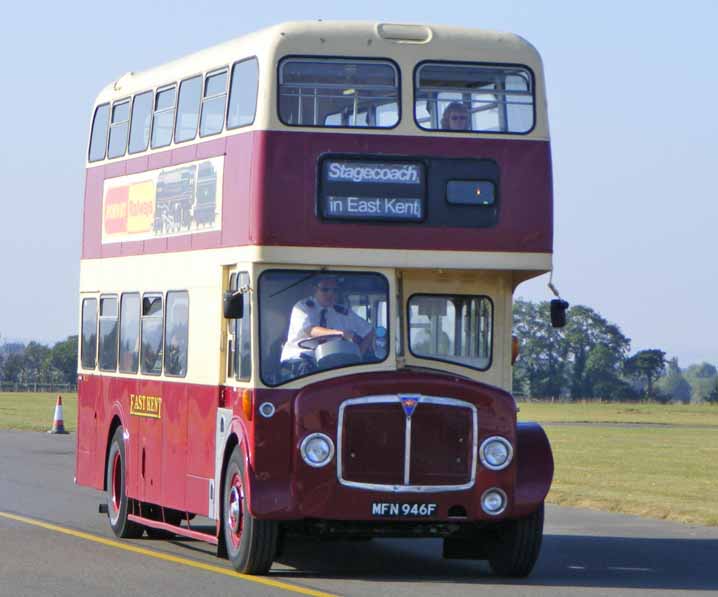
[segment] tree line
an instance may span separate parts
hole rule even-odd
[[[549,302],[533,302],[519,299],[514,304],[513,313],[514,333],[520,342],[520,354],[513,371],[514,392],[519,395],[541,398],[555,398],[575,400],[594,399],[623,401],[630,400],[641,400],[693,402],[706,401],[718,404],[718,372],[715,366],[709,363],[696,364],[682,370],[676,358],[666,359],[666,352],[657,347],[631,353],[631,342],[618,327],[587,306],[577,305],[568,310],[566,327],[559,329],[551,327]]]
[[[514,333],[520,341],[520,354],[513,370],[514,393],[537,398],[625,400],[642,400],[718,403],[718,369],[710,363],[694,364],[682,370],[676,358],[666,359],[666,352],[658,348],[643,350],[631,354],[631,342],[618,327],[587,306],[577,305],[568,310],[566,327],[559,329],[551,327],[549,303],[518,300],[514,303],[513,314]],[[37,342],[21,343],[0,341],[0,382],[7,384],[75,384],[77,376],[77,336],[70,336],[50,347]]]
[[[77,336],[70,336],[63,341],[55,343],[52,347],[33,341],[26,344],[17,342],[0,342],[0,382],[7,384],[18,384],[22,385],[37,384],[75,384],[77,377]]]

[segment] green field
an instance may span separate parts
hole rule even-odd
[[[48,431],[52,426],[56,401],[58,393],[15,393],[0,393],[0,429],[6,429],[40,431]],[[76,430],[77,408],[77,393],[62,393],[64,426],[67,431],[72,431]]]
[[[606,423],[624,423],[699,426],[718,426],[718,406],[706,404],[694,405],[664,405],[652,403],[608,403],[588,402],[568,403],[520,402],[519,420],[531,420],[543,423],[567,422]]]
[[[521,402],[519,420],[540,422],[544,425],[552,444],[556,466],[554,483],[548,498],[550,503],[629,513],[684,522],[718,526],[718,407],[705,405],[603,404],[595,403],[559,404]],[[0,393],[0,428],[41,431],[50,430],[57,394]],[[64,420],[67,431],[75,431],[77,401],[76,394],[63,394]]]
[[[634,514],[683,522],[718,526],[718,407],[706,405],[604,404],[592,403],[578,404],[520,403],[519,420],[542,422],[552,444],[555,461],[555,479],[547,501],[555,504],[576,506]]]

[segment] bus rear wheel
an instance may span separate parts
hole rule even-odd
[[[107,500],[107,509],[110,525],[116,536],[122,538],[138,538],[142,536],[144,527],[128,520],[128,510],[129,500],[126,494],[126,464],[123,434],[123,429],[120,425],[116,430],[111,441],[106,472]]]
[[[497,529],[497,537],[490,554],[489,563],[493,572],[500,576],[519,578],[529,576],[539,556],[543,533],[544,513],[544,507],[543,502],[535,512],[523,518],[502,522]]]
[[[236,571],[247,574],[266,574],[270,568],[277,550],[278,534],[278,522],[258,519],[250,514],[246,501],[244,460],[239,447],[235,447],[228,461],[224,477],[223,522],[223,531],[227,555]]]

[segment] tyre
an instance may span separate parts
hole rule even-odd
[[[106,476],[107,496],[107,508],[110,525],[116,536],[122,538],[137,538],[143,535],[144,527],[128,520],[128,499],[126,493],[126,462],[123,435],[123,429],[120,425],[116,430],[112,439],[107,464]]]
[[[517,578],[529,576],[539,556],[543,533],[544,513],[544,507],[543,502],[538,509],[530,515],[520,519],[502,522],[498,527],[496,541],[490,549],[489,562],[491,568],[497,575]]]
[[[270,568],[277,551],[278,533],[278,522],[256,519],[249,512],[246,501],[244,460],[239,447],[235,447],[227,463],[224,478],[223,509],[222,515],[223,525],[223,532],[227,556],[236,571],[248,574],[266,574]]]

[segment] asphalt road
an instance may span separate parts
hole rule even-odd
[[[0,431],[0,596],[59,596],[86,597],[98,595],[141,596],[284,595],[301,594],[421,596],[473,596],[479,593],[542,596],[571,595],[650,595],[708,593],[718,594],[718,528],[691,526],[570,508],[548,507],[542,555],[532,575],[524,581],[502,581],[492,576],[484,562],[442,560],[440,540],[377,540],[367,543],[330,543],[292,542],[266,578],[269,585],[235,575],[226,561],[215,558],[212,546],[191,540],[157,541],[148,539],[115,541],[105,516],[96,512],[103,495],[73,484],[75,436],[53,436],[37,433]]]

